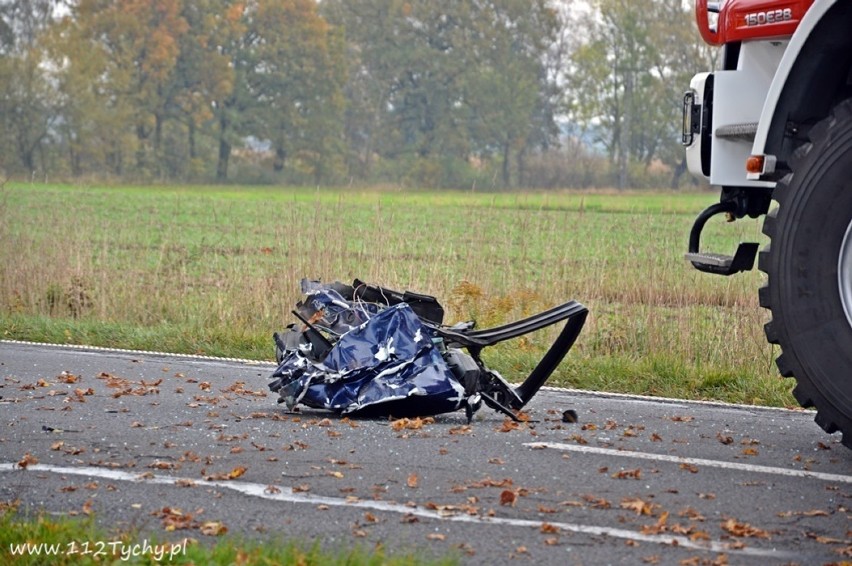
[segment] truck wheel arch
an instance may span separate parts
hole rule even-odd
[[[752,153],[774,155],[780,163],[786,163],[794,150],[808,140],[807,133],[811,126],[826,117],[836,104],[852,96],[852,33],[852,2],[841,0],[817,0],[808,12],[790,41],[771,85],[761,116]]]

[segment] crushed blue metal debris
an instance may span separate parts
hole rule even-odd
[[[525,319],[496,328],[476,331],[472,321],[450,326],[443,325],[444,310],[434,297],[408,291],[402,292],[366,284],[356,279],[352,285],[337,282],[326,284],[305,279],[300,284],[305,297],[292,313],[300,321],[273,335],[278,365],[268,386],[291,411],[299,404],[350,415],[408,417],[435,415],[464,409],[469,421],[482,403],[512,418],[533,397],[564,357],[580,333],[588,312],[582,304],[572,301]],[[479,356],[485,347],[535,331],[564,320],[565,326],[549,350],[525,381],[516,387],[511,386],[499,373],[487,367]]]

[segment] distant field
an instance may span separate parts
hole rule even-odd
[[[497,193],[213,187],[89,187],[9,184],[0,190],[0,326],[3,338],[75,343],[264,359],[272,358],[270,334],[293,320],[289,312],[299,297],[298,282],[303,277],[348,281],[355,279],[436,295],[446,305],[448,322],[475,318],[481,327],[507,322],[572,298],[587,304],[592,314],[576,346],[550,382],[563,386],[774,405],[793,405],[789,382],[776,377],[773,349],[764,341],[762,327],[766,314],[756,303],[762,276],[758,271],[726,279],[697,273],[682,258],[694,215],[717,199],[716,193]],[[520,379],[536,362],[552,337],[545,331],[486,354],[488,363],[511,380]],[[726,225],[721,220],[708,226],[704,245],[727,252],[741,239],[765,242],[755,220]]]

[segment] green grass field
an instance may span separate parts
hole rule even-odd
[[[696,272],[682,259],[692,221],[701,209],[719,199],[715,193],[497,193],[213,187],[105,187],[8,184],[0,190],[0,324],[4,338],[264,359],[272,359],[271,333],[294,321],[290,311],[299,297],[299,280],[304,277],[351,282],[356,277],[368,282],[436,295],[447,310],[447,323],[475,318],[481,328],[504,323],[574,298],[588,306],[592,312],[578,343],[548,383],[590,389],[783,406],[796,404],[789,393],[792,383],[777,376],[773,349],[764,340],[762,326],[768,315],[757,305],[757,291],[764,277],[757,271],[725,279]],[[535,365],[556,331],[551,329],[485,352],[489,365],[511,380],[519,380]],[[703,246],[729,252],[739,240],[765,241],[755,220],[726,225],[718,219],[707,226]]]
[[[287,541],[274,537],[259,541],[230,534],[211,540],[182,539],[172,536],[170,540],[151,538],[144,533],[103,528],[96,523],[95,517],[57,518],[42,514],[34,517],[20,517],[13,507],[0,503],[0,553],[6,566],[64,566],[115,565],[151,566],[159,564],[184,565],[248,566],[256,565],[307,566],[450,566],[461,562],[456,555],[450,553],[443,557],[424,555],[422,549],[416,554],[390,553],[381,548],[362,547],[342,548],[335,552],[321,549],[319,543],[309,546],[302,541]]]

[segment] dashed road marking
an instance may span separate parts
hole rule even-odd
[[[686,464],[758,473],[772,474],[793,477],[808,478],[834,482],[852,483],[852,476],[810,471],[724,461],[631,451],[551,442],[532,442],[523,445],[533,449],[553,449],[563,451],[602,455]]]

